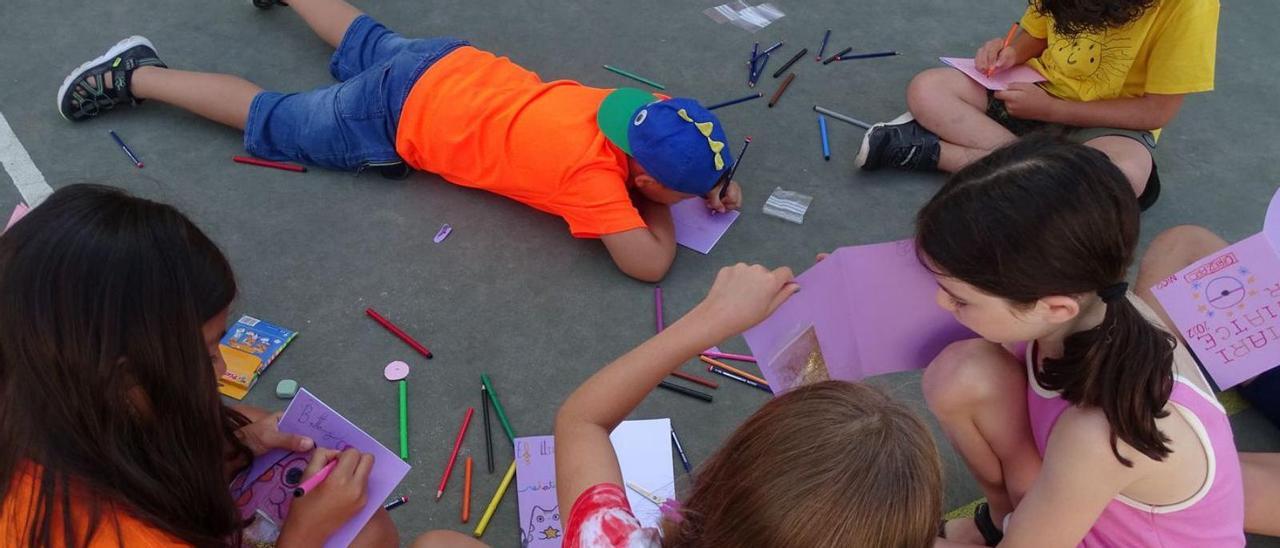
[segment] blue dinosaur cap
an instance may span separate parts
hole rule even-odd
[[[609,140],[631,156],[662,185],[675,191],[701,196],[709,192],[733,163],[724,130],[718,118],[693,99],[681,98],[661,99],[648,92],[633,88],[619,88],[606,97],[597,113],[597,124]]]

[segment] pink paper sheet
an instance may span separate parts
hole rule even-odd
[[[975,60],[970,58],[939,57],[943,63],[959,70],[989,90],[1007,90],[1010,83],[1035,83],[1047,80],[1038,71],[1026,65],[1019,65],[1003,71],[998,72],[989,77],[975,68]]]
[[[280,419],[279,431],[308,436],[319,446],[331,449],[343,449],[350,447],[375,456],[375,463],[369,477],[366,493],[368,501],[363,509],[329,538],[325,544],[326,548],[338,548],[347,546],[410,470],[410,466],[376,440],[304,389],[300,389]],[[248,470],[233,481],[231,489],[243,517],[248,518],[259,508],[282,525],[292,499],[292,486],[286,484],[284,478],[290,468],[305,468],[310,455],[276,450],[256,458]]]
[[[801,289],[768,319],[743,334],[766,378],[774,386],[785,386],[785,380],[772,362],[785,345],[810,326],[814,327],[831,379],[854,381],[880,374],[924,368],[948,343],[976,336],[935,304],[936,282],[931,274],[918,263],[911,240],[842,248],[797,277]]]
[[[677,243],[703,254],[708,254],[739,216],[740,211],[729,211],[725,213],[714,213],[706,207],[706,201],[700,198],[689,198],[670,207],[674,225]]]
[[[1191,349],[1220,389],[1225,390],[1280,364],[1280,226],[1280,191],[1273,196],[1267,212],[1263,232],[1253,235],[1199,261],[1157,284],[1153,292]]]

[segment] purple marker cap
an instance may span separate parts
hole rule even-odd
[[[452,230],[452,226],[446,223],[439,230],[433,238],[433,242],[440,243],[444,240],[451,234]]]

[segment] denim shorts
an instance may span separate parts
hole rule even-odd
[[[330,72],[339,83],[326,87],[298,93],[261,92],[253,99],[244,131],[244,148],[252,155],[271,160],[299,162],[336,170],[358,171],[366,167],[394,165],[402,162],[396,151],[396,128],[404,103],[417,80],[429,66],[467,42],[452,38],[407,39],[391,31],[367,15],[361,15],[351,23],[330,61]]]

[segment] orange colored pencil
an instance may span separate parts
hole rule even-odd
[[[472,467],[473,459],[469,454],[466,458],[464,466],[464,492],[463,494],[461,520],[463,524],[469,522],[470,512]]]
[[[705,363],[716,366],[743,377],[764,385],[768,386],[768,381],[760,377],[741,370],[714,359],[704,356],[699,356],[699,359]]]
[[[1017,21],[1012,23],[1012,24],[1004,40],[1001,50],[1002,51],[1010,46],[1011,42],[1015,35],[1019,25]],[[991,77],[994,71],[989,67],[987,71],[987,76]]]

